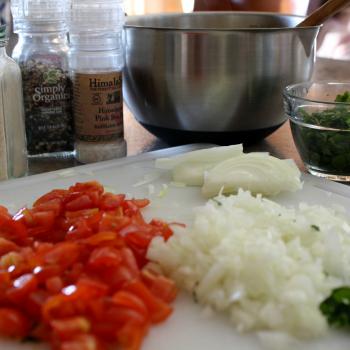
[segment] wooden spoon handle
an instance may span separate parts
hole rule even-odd
[[[350,0],[328,0],[325,4],[316,10],[300,23],[296,26],[299,27],[315,26],[323,24],[328,18],[334,15],[350,4]]]

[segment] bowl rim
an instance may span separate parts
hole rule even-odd
[[[348,81],[305,81],[307,82],[303,82],[289,85],[284,88],[283,92],[283,96],[286,97],[305,102],[333,106],[346,106],[350,107],[350,102],[338,102],[324,101],[316,99],[312,99],[298,96],[292,93],[291,94],[291,90],[296,88],[310,86],[314,84],[323,85],[339,85],[337,86],[345,85],[349,87],[346,91],[350,91],[350,82]]]
[[[286,17],[293,18],[299,18],[301,22],[306,17],[304,16],[289,14],[283,14],[274,12],[252,11],[195,11],[197,12],[183,13],[166,13],[139,15],[127,16],[124,26],[125,29],[144,29],[164,31],[171,31],[180,32],[184,31],[191,32],[240,32],[244,31],[249,32],[276,32],[313,30],[321,28],[323,25],[314,26],[292,27],[270,27],[249,28],[245,27],[229,28],[197,28],[193,29],[189,28],[179,28],[172,26],[157,26],[151,25],[129,24],[127,20],[147,18],[168,17],[180,16],[183,17],[206,15],[215,15],[224,16],[222,15],[251,16],[255,15],[262,16],[268,16],[280,18]]]

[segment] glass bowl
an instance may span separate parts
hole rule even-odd
[[[312,82],[308,82],[287,86],[283,92],[285,112],[289,118],[294,141],[307,170],[314,175],[332,180],[346,182],[350,182],[350,83]]]

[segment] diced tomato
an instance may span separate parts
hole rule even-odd
[[[34,207],[41,205],[41,204],[49,202],[54,199],[58,199],[63,201],[66,196],[67,196],[69,192],[68,190],[60,189],[56,189],[42,196],[34,202]]]
[[[84,194],[66,203],[66,210],[71,211],[79,211],[93,208],[94,206],[94,204],[90,197],[87,195]]]
[[[134,224],[142,227],[146,230],[152,231],[153,230],[152,226],[147,224],[140,210],[138,210],[132,217],[132,223]]]
[[[23,222],[25,225],[30,226],[33,224],[33,219],[31,210],[27,209],[29,208],[23,207],[25,208],[21,208],[13,217],[12,220],[17,221]]]
[[[102,342],[98,340],[95,336],[86,334],[82,335],[78,335],[72,339],[62,342],[58,350],[104,350],[106,349]]]
[[[97,248],[93,250],[89,258],[89,262],[88,263],[90,267],[97,268],[104,268],[110,266],[117,267],[122,261],[122,257],[120,251],[112,247],[100,247],[102,248]]]
[[[125,247],[121,249],[121,253],[123,258],[123,263],[133,275],[134,280],[135,279],[140,277],[140,271],[134,254],[132,250],[126,247]]]
[[[74,211],[66,211],[65,213],[65,217],[69,219],[82,218],[87,218],[99,213],[99,209],[98,208],[95,208],[91,209],[85,209]]]
[[[133,309],[115,305],[114,301],[106,300],[99,305],[99,309],[100,315],[95,314],[95,320],[92,324],[92,332],[100,337],[113,341],[117,340],[118,332],[123,326],[129,322],[138,325],[148,326],[149,322],[149,317],[144,315],[137,311],[133,310]]]
[[[104,192],[104,189],[102,185],[96,181],[92,181],[88,182],[82,183],[77,183],[69,188],[69,192],[73,193],[76,192],[82,192],[95,191],[101,194]]]
[[[103,210],[112,210],[118,208],[122,204],[125,199],[125,195],[121,194],[116,195],[111,193],[105,193],[102,197],[100,203],[100,208]]]
[[[33,269],[33,273],[34,273],[39,283],[44,283],[47,281],[46,280],[61,274],[63,270],[60,266],[56,264],[51,264],[53,265],[37,266]]]
[[[161,236],[167,239],[173,234],[169,225],[159,220],[145,221],[140,210],[150,203],[147,199],[126,200],[123,194],[104,193],[103,187],[95,181],[78,183],[67,190],[54,190],[40,197],[34,204],[33,208],[24,208],[12,217],[6,208],[0,206],[0,336],[19,338],[30,336],[50,343],[54,350],[106,350],[114,346],[122,350],[139,350],[151,323],[161,322],[169,316],[172,310],[168,304],[176,297],[176,287],[172,281],[144,267],[148,261],[146,255],[150,243],[154,237]]]
[[[130,232],[126,234],[126,230],[122,230],[120,234],[125,235],[125,240],[128,245],[132,247],[143,248],[147,248],[154,237],[151,232],[143,231],[137,231],[136,227],[134,231],[131,227]]]
[[[77,315],[78,310],[75,306],[74,301],[78,300],[78,298],[74,296],[67,296],[61,293],[62,294],[57,294],[52,296],[48,298],[42,306],[42,315],[45,322],[49,322],[52,319],[64,318],[73,317]]]
[[[12,285],[12,283],[10,275],[7,271],[0,270],[0,305],[3,305],[7,300],[7,291]]]
[[[38,282],[36,278],[33,274],[25,274],[13,281],[13,284],[11,288],[7,290],[7,296],[13,303],[17,304],[21,302],[26,298],[30,295],[29,294],[36,290],[38,285]]]
[[[99,225],[103,215],[103,212],[99,211],[94,214],[95,215],[88,216],[85,220],[89,226],[92,230],[94,232],[98,232]]]
[[[6,270],[12,273],[15,271],[13,270],[18,270],[22,271],[23,269],[22,268],[24,264],[25,266],[25,260],[23,256],[22,256],[20,252],[10,252],[8,253],[3,255],[0,259],[0,265],[1,269]]]
[[[50,324],[54,331],[56,335],[58,335],[61,340],[75,338],[73,337],[79,334],[89,333],[91,326],[90,321],[84,317],[76,317],[60,319],[55,319],[50,321]]]
[[[66,284],[75,284],[78,279],[83,275],[85,269],[85,265],[81,262],[76,262],[69,269],[64,272],[64,277]]]
[[[33,246],[39,255],[41,255],[45,254],[51,250],[54,246],[55,245],[51,242],[45,242],[35,241],[33,244]]]
[[[77,283],[77,285],[78,295],[84,298],[92,299],[106,296],[109,290],[109,289],[108,285],[96,280],[89,278],[85,277],[80,279]]]
[[[5,238],[0,237],[0,256],[1,256],[8,253],[12,251],[19,251],[19,246],[12,241]]]
[[[129,322],[125,324],[123,328],[118,331],[118,340],[122,347],[122,350],[137,350],[141,348],[142,341],[146,333],[147,333],[148,327],[142,325],[136,324],[132,322]]]
[[[0,335],[3,336],[13,338],[17,338],[21,339],[27,336],[29,332],[30,328],[30,323],[23,313],[15,309],[11,308],[0,308]]]
[[[112,245],[110,246],[120,247],[124,246],[124,240],[116,233],[111,231],[108,231],[104,232],[100,232],[96,234],[91,236],[85,240],[85,243],[92,246],[97,246],[103,244]]]
[[[54,216],[58,216],[62,213],[63,207],[63,200],[60,198],[54,198],[42,203],[40,203],[34,206],[33,211],[38,212],[45,211],[43,212],[51,211],[56,215]]]
[[[80,249],[79,245],[73,242],[63,242],[55,245],[45,256],[45,262],[49,264],[59,265],[66,267],[70,266],[79,259]]]
[[[51,342],[53,350],[54,349],[56,349],[55,344],[55,343],[52,339],[52,329],[49,324],[45,323],[41,322],[43,323],[39,323],[35,324],[35,327],[31,330],[30,335],[32,337],[35,339],[36,339],[47,342]]]
[[[16,216],[16,220],[20,223],[26,224],[27,230],[28,235],[36,239],[45,238],[49,233],[52,237],[52,231],[55,223],[56,215],[53,210],[41,211],[36,211],[35,209],[31,210],[27,209],[22,209]]]
[[[87,194],[92,202],[94,207],[98,207],[100,203],[100,199],[101,195],[98,191],[88,191]]]
[[[43,306],[43,316],[45,320],[72,317],[85,313],[88,309],[88,305],[93,302],[98,298],[103,297],[108,291],[108,287],[101,283],[87,279],[80,280],[76,285],[67,286],[60,293],[49,298]]]
[[[157,220],[153,219],[149,224],[159,229],[159,234],[166,240],[167,240],[173,235],[173,231],[172,230],[169,226],[169,224],[167,224],[160,220]]]
[[[42,308],[45,303],[49,297],[49,292],[43,289],[37,289],[28,295],[26,301],[23,305],[24,309],[27,313],[31,320],[32,319],[33,319],[37,321],[41,319],[42,313]]]
[[[134,279],[135,277],[134,273],[128,268],[126,267],[122,264],[116,269],[112,267],[107,267],[100,271],[99,272],[99,278],[106,283],[108,283],[110,287],[113,291],[115,291],[123,287],[129,281]]]
[[[9,220],[11,220],[11,216],[7,209],[7,208],[4,207],[0,205],[0,226],[5,222]]]
[[[141,298],[147,307],[150,313],[150,317],[152,322],[156,323],[164,321],[172,312],[172,308],[167,304],[160,299],[153,295],[151,291],[139,280],[135,280],[130,282],[126,285],[124,287],[125,290],[135,294],[136,295]]]
[[[116,309],[116,307],[112,300],[110,296],[106,293],[105,296],[98,298],[95,299],[94,302],[89,304],[88,307],[87,313],[89,316],[91,320],[92,320],[100,325],[102,324],[105,317],[106,310]],[[95,327],[94,323],[93,322],[93,327]]]
[[[50,210],[51,211],[42,211],[34,212],[32,213],[34,222],[34,225],[40,226],[44,227],[48,229],[52,228],[53,225],[55,221],[55,216],[56,218],[55,212]]]
[[[118,306],[119,306],[131,309],[139,313],[145,317],[145,319],[148,319],[149,315],[148,309],[142,299],[135,295],[129,292],[123,291],[125,290],[120,290],[113,295],[112,299],[114,303]]]
[[[28,242],[28,238],[27,229],[21,222],[19,222],[12,220],[7,220],[0,225],[0,237],[10,240],[19,245],[24,245]]]
[[[28,235],[34,238],[35,236],[35,241],[34,243],[38,241],[56,243],[61,241],[65,239],[66,233],[65,231],[60,228],[57,224],[57,220],[56,219],[55,225],[56,226],[50,229],[43,227],[38,226],[36,227],[28,228]]]
[[[45,284],[47,291],[53,294],[58,293],[63,289],[64,285],[62,278],[58,276],[53,276],[55,277],[48,278],[45,283]]]
[[[149,269],[143,269],[141,273],[142,279],[143,281],[153,294],[167,303],[171,303],[175,300],[177,293],[177,289],[174,281],[170,280],[170,279],[163,276],[164,275],[157,274]]]
[[[66,238],[68,240],[77,240],[85,238],[90,236],[93,234],[93,230],[91,228],[88,224],[86,220],[80,220],[70,227],[67,233]]]
[[[143,208],[149,205],[150,203],[151,202],[147,199],[132,199],[130,202],[137,206],[139,208]]]
[[[99,231],[108,231],[119,232],[122,228],[126,227],[131,223],[131,219],[128,217],[120,216],[116,216],[110,213],[104,213],[100,222],[99,227]]]

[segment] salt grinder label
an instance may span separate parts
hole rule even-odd
[[[74,100],[74,115],[76,135],[77,140],[89,142],[102,142],[115,141],[123,137],[123,109],[122,86],[122,72],[113,72],[111,73],[101,73],[93,74],[75,73],[73,78]]]

